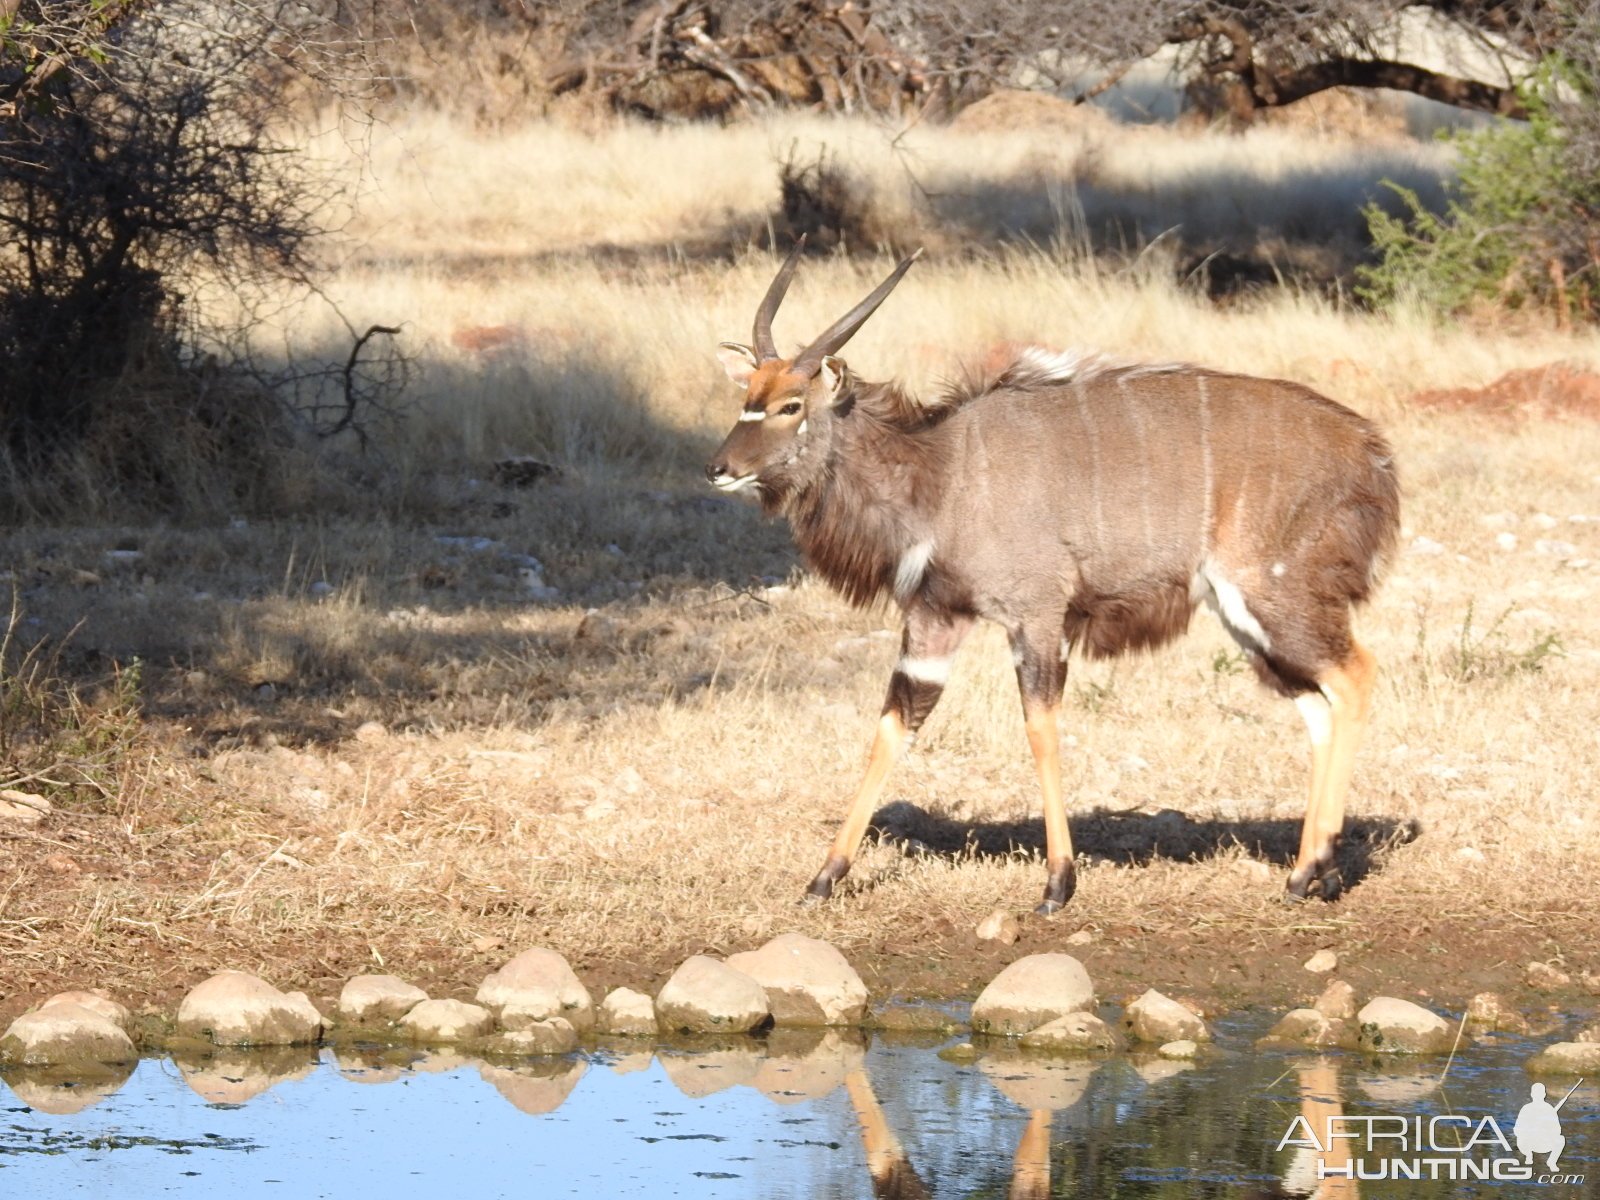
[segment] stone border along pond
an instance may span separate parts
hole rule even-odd
[[[103,990],[68,991],[52,996],[13,1021],[0,1040],[0,1074],[42,1086],[114,1087],[142,1054],[213,1054],[217,1047],[277,1047],[349,1043],[442,1047],[495,1061],[563,1056],[596,1039],[674,1040],[691,1049],[696,1035],[761,1035],[774,1028],[855,1028],[949,1036],[962,1028],[949,1014],[933,1006],[892,1003],[869,1009],[867,988],[842,953],[826,942],[791,933],[724,960],[698,954],[682,964],[654,998],[624,987],[610,991],[598,1006],[563,956],[546,948],[527,949],[484,979],[472,1002],[434,997],[390,974],[351,978],[337,1001],[337,1020],[329,1023],[303,992],[284,993],[252,974],[226,970],[197,985],[182,1001],[173,1020],[138,1018]],[[1203,1055],[1212,1031],[1197,1009],[1151,989],[1126,1005],[1118,1026],[1099,1019],[1094,986],[1081,962],[1066,953],[1042,953],[1021,958],[1000,972],[973,1003],[968,1025],[980,1045],[1002,1039],[1028,1054],[1115,1054],[1131,1046],[1172,1060]],[[1458,1023],[1402,998],[1378,996],[1361,1006],[1351,985],[1334,979],[1311,1008],[1291,1010],[1256,1044],[1266,1050],[1347,1049],[1378,1055],[1447,1055],[1495,1032],[1527,1033],[1527,1021],[1492,993],[1476,995]],[[1600,1023],[1570,1041],[1550,1044],[1525,1064],[1531,1074],[1600,1075]],[[973,1061],[980,1055],[972,1041],[941,1050],[949,1061]]]

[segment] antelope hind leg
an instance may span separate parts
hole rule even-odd
[[[1305,899],[1314,883],[1325,901],[1338,899],[1344,885],[1335,859],[1344,826],[1344,809],[1356,755],[1368,721],[1377,672],[1375,656],[1353,641],[1346,662],[1319,675],[1320,697],[1314,692],[1297,700],[1311,735],[1313,754],[1311,794],[1302,831],[1300,851],[1286,887],[1291,899]]]

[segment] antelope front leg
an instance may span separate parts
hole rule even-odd
[[[1058,624],[1051,629],[1048,637],[1013,633],[1012,642],[1023,706],[1027,736],[1036,764],[1043,800],[1048,876],[1043,898],[1034,911],[1045,916],[1062,908],[1075,892],[1075,864],[1062,787],[1059,741],[1059,708],[1066,672]]]
[[[909,609],[903,634],[901,656],[896,664],[864,777],[823,866],[807,889],[807,900],[829,899],[835,883],[849,871],[871,817],[881,797],[892,766],[936,705],[948,678],[953,657],[971,624],[971,618],[930,613],[920,608]]]

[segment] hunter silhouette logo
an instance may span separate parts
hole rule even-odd
[[[1559,1102],[1552,1106],[1547,1101],[1545,1084],[1536,1082],[1530,1086],[1530,1102],[1519,1111],[1513,1130],[1518,1150],[1530,1166],[1535,1155],[1547,1155],[1546,1164],[1548,1170],[1554,1172],[1566,1141],[1561,1131],[1559,1111],[1581,1083],[1581,1078]]]
[[[1556,1104],[1548,1102],[1545,1084],[1535,1082],[1510,1131],[1510,1137],[1494,1116],[1473,1117],[1454,1113],[1435,1115],[1360,1115],[1329,1111],[1316,1122],[1305,1114],[1295,1117],[1277,1145],[1279,1151],[1292,1148],[1315,1156],[1316,1179],[1340,1178],[1371,1181],[1436,1180],[1583,1184],[1583,1174],[1556,1173],[1566,1143],[1559,1112],[1584,1081],[1580,1078]],[[1535,1158],[1543,1158],[1542,1168],[1535,1165]]]

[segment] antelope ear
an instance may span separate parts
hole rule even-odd
[[[829,354],[822,359],[819,369],[820,378],[826,395],[830,404],[836,403],[840,400],[848,382],[849,370],[843,359]]]
[[[741,344],[729,342],[719,344],[717,356],[730,380],[742,388],[748,388],[750,380],[758,364],[757,359],[752,349]]]

